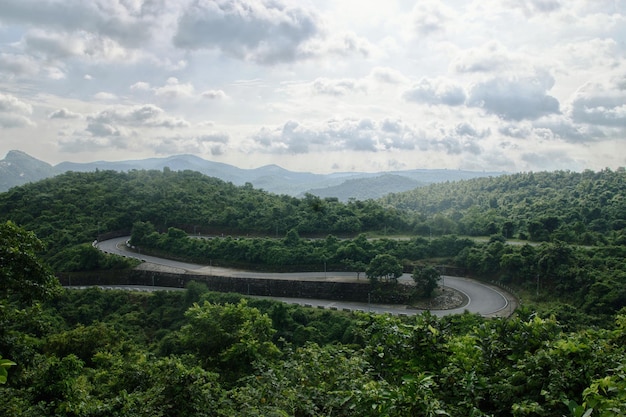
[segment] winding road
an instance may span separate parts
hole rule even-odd
[[[126,236],[95,243],[95,247],[104,252],[140,259],[145,262],[147,267],[151,264],[166,268],[171,272],[205,275],[212,275],[228,277],[314,280],[339,281],[354,280],[355,274],[351,272],[334,272],[264,273],[247,271],[181,262],[142,254],[128,249],[125,242],[131,237]],[[455,314],[460,314],[466,311],[490,317],[497,316],[509,316],[515,308],[515,298],[498,288],[478,281],[466,278],[449,276],[442,276],[446,288],[450,288],[465,294],[468,303],[459,308],[444,310],[429,310],[433,315],[440,316]],[[410,308],[405,306],[323,300],[271,297],[267,297],[287,302],[332,309],[356,310],[407,315],[418,314],[424,311]],[[404,274],[398,281],[412,282],[411,274]]]

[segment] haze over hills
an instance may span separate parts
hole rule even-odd
[[[243,169],[227,164],[206,160],[193,155],[176,155],[167,157],[120,161],[98,161],[85,163],[63,162],[55,166],[35,158],[21,151],[14,150],[7,153],[6,158],[0,161],[0,193],[13,187],[51,177],[68,171],[85,172],[100,170],[126,171],[133,170],[161,170],[168,168],[174,171],[192,170],[238,185],[250,183],[256,188],[279,194],[299,196],[309,193],[323,197],[335,197],[344,202],[352,198],[360,200],[378,198],[391,192],[400,192],[410,190],[427,184],[481,177],[501,175],[505,172],[485,172],[439,169],[422,169],[371,173],[359,172],[349,172],[326,174],[290,171],[275,165],[269,165],[253,169]]]

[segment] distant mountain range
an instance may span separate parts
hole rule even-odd
[[[255,188],[278,194],[301,196],[308,193],[322,197],[335,197],[344,202],[353,198],[358,200],[375,199],[392,192],[402,192],[433,183],[501,175],[505,172],[485,172],[439,169],[422,169],[371,173],[353,172],[322,174],[290,171],[275,165],[269,165],[253,169],[243,169],[227,164],[207,160],[191,155],[178,155],[161,158],[153,158],[112,162],[100,161],[85,163],[63,162],[54,166],[39,160],[21,151],[11,150],[0,163],[0,192],[6,191],[10,188],[57,175],[68,171],[83,172],[102,170],[126,171],[133,170],[162,170],[166,167],[174,171],[193,170],[237,185],[252,184]]]

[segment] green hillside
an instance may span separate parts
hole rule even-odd
[[[528,239],[532,241],[560,240],[571,243],[587,245],[611,243],[626,244],[626,171],[622,168],[614,171],[608,169],[597,172],[585,171],[581,173],[557,171],[553,172],[524,173],[430,185],[405,192],[390,195],[379,200],[384,204],[411,211],[415,216],[422,218],[421,231],[425,231],[429,226],[434,234],[453,233],[474,236],[488,236],[494,234],[501,234],[508,238]]]
[[[15,188],[0,195],[0,219],[11,220],[35,232],[45,241],[51,239],[58,243],[91,241],[103,233],[130,229],[135,221],[149,221],[162,231],[173,226],[187,231],[206,234],[228,233],[284,236],[288,230],[295,229],[302,234],[352,234],[380,229],[384,226],[406,229],[406,225],[398,214],[384,210],[379,204],[372,202],[339,203],[334,199],[323,199],[310,195],[300,199],[284,195],[276,195],[255,189],[250,185],[238,186],[192,171],[166,171],[133,171],[127,172],[101,171],[86,173],[69,172],[53,178]]]

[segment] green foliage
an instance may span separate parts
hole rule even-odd
[[[8,372],[8,368],[9,368],[16,365],[16,363],[12,361],[7,359],[3,359],[1,355],[0,358],[0,384],[5,384],[7,380]]]
[[[264,358],[270,359],[279,353],[278,348],[271,342],[274,331],[271,319],[257,309],[248,306],[246,300],[242,300],[237,304],[229,304],[221,305],[205,302],[201,305],[195,304],[185,313],[189,323],[183,326],[180,331],[181,344],[183,348],[192,352],[199,358],[206,367],[217,367],[221,364],[228,363],[231,372],[237,377],[244,375],[251,370],[251,366],[254,361]]]
[[[416,266],[413,272],[412,277],[414,281],[416,286],[421,293],[422,297],[430,298],[435,289],[436,289],[441,278],[440,272],[435,268],[431,266]]]
[[[53,266],[66,268],[93,267],[95,262],[93,258],[82,261],[74,259],[77,251],[86,249],[67,249],[105,236],[110,232],[127,233],[134,227],[134,244],[150,246],[157,230],[166,231],[172,227],[190,234],[216,235],[229,234],[257,234],[271,236],[285,235],[290,230],[303,235],[352,234],[383,229],[409,230],[409,221],[402,212],[386,210],[378,203],[371,201],[342,203],[309,195],[302,199],[275,195],[247,186],[240,187],[191,171],[178,172],[166,171],[133,171],[127,172],[98,171],[86,173],[70,172],[48,179],[14,188],[0,195],[0,221],[10,220],[36,233],[46,246],[45,257],[50,258],[58,254]],[[168,237],[173,241],[178,237],[176,232]],[[62,258],[68,258],[67,265],[62,263]]]
[[[35,234],[17,226],[13,222],[0,223],[0,303],[9,298],[14,298],[23,301],[30,301],[50,297],[55,294],[59,287],[58,281],[51,272],[46,264],[41,261],[37,254],[43,249],[42,244]]]
[[[0,225],[1,259],[0,352],[13,361],[0,358],[0,389],[4,414],[14,416],[221,416],[244,415],[284,416],[473,415],[609,416],[625,414],[626,303],[624,172],[526,174],[430,187],[421,197],[412,228],[433,238],[369,239],[363,233],[350,240],[328,235],[369,230],[406,230],[410,225],[405,214],[370,201],[345,204],[308,195],[301,199],[272,195],[247,187],[238,187],[194,173],[155,172],[70,174],[15,189],[0,195],[0,213],[20,224],[33,224],[45,243],[11,222]],[[45,252],[58,271],[115,267],[88,243],[100,232],[133,228],[133,244],[190,258],[269,266],[306,265],[316,268],[344,265],[358,270],[369,264],[368,276],[390,280],[427,258],[479,277],[496,279],[550,303],[538,314],[525,303],[511,319],[485,319],[468,313],[440,319],[428,313],[409,317],[326,311],[227,294],[208,293],[202,284],[192,282],[184,292],[138,293],[92,289],[62,292],[38,254]],[[221,237],[233,231],[271,235],[277,239]],[[521,237],[550,240],[539,244],[508,244],[504,238]],[[445,233],[492,236],[483,244]],[[188,238],[193,231],[220,236],[209,239]],[[18,363],[6,381],[6,368]],[[327,236],[319,240],[302,237],[307,235]]]
[[[145,293],[95,290],[72,290],[29,313],[40,318],[7,325],[5,332],[13,335],[14,348],[21,350],[20,358],[7,383],[0,386],[5,414],[14,416],[45,416],[68,415],[95,416],[230,416],[234,415],[281,416],[367,416],[444,415],[505,416],[528,415],[619,415],[625,409],[623,360],[626,356],[626,319],[620,314],[611,329],[582,329],[565,333],[554,318],[544,318],[525,310],[511,319],[486,319],[469,313],[440,319],[427,313],[410,317],[327,311],[259,299],[242,300],[238,295],[206,292],[199,283],[186,291]]]
[[[622,168],[615,171],[608,169],[597,172],[587,170],[580,173],[566,171],[526,173],[480,178],[449,183],[434,184],[402,193],[391,194],[379,200],[396,208],[414,212],[422,221],[416,225],[416,231],[422,235],[453,233],[474,236],[488,236],[501,233],[507,239],[515,237],[537,241],[561,240],[570,243],[586,245],[611,243],[623,245],[626,225],[624,196],[626,192],[626,170]]]
[[[384,280],[388,282],[391,280],[395,281],[403,274],[403,268],[400,262],[394,256],[385,253],[377,255],[371,260],[366,270],[367,277],[373,282],[377,282]]]
[[[131,268],[136,266],[141,262],[135,259],[106,254],[102,252],[89,243],[65,247],[48,260],[49,263],[55,271],[71,272],[80,271],[87,271]]]

